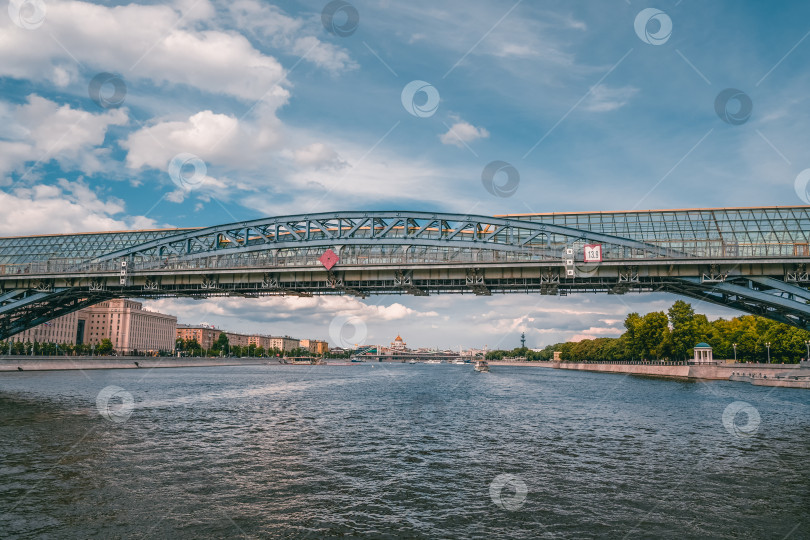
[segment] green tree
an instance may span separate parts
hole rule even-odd
[[[198,341],[194,338],[185,342],[185,350],[188,351],[189,355],[194,356],[202,356],[202,348]]]
[[[110,339],[104,337],[95,349],[97,354],[102,355],[110,355],[113,351],[113,345]]]
[[[666,357],[670,346],[670,334],[668,324],[668,318],[664,312],[651,312],[642,317],[642,321],[638,331],[638,339],[641,344],[641,348],[643,352],[642,357],[646,359],[660,359]]]
[[[227,335],[224,333],[220,333],[217,340],[212,344],[211,350],[217,355],[221,353],[228,354],[229,352],[229,341]]]
[[[641,336],[643,321],[639,313],[633,312],[626,317],[624,324],[626,331],[625,333],[627,353],[630,359],[641,359],[644,354],[644,348]]]
[[[712,327],[704,315],[695,313],[691,305],[681,300],[677,300],[668,311],[669,322],[672,328],[670,336],[670,354],[674,360],[683,360],[691,357],[693,348],[697,343],[708,341],[716,349],[715,356],[722,357],[725,353],[725,342],[722,334]]]
[[[678,360],[686,359],[689,355],[689,351],[699,342],[695,334],[696,327],[694,323],[695,313],[691,305],[679,299],[672,305],[668,311],[668,316],[669,322],[672,328],[671,333],[671,351],[673,359]]]

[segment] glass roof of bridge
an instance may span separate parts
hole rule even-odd
[[[14,237],[0,238],[0,264],[22,264],[29,262],[46,260],[55,258],[66,259],[84,260],[102,255],[111,251],[133,246],[156,239],[181,233],[193,229],[162,229],[158,230],[123,231],[100,233],[85,233],[58,235],[46,235],[23,237]]]
[[[536,222],[553,224],[588,230],[661,245],[676,245],[691,242],[712,242],[726,245],[775,244],[807,244],[810,239],[810,206],[788,207],[734,208],[599,212],[525,214],[501,216]]]

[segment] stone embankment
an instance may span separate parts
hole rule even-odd
[[[766,375],[760,376],[755,374],[745,375],[735,375],[730,376],[730,381],[745,382],[758,386],[768,386],[810,389],[810,375],[790,375],[778,377],[769,377]]]
[[[268,359],[252,358],[205,358],[183,357],[113,357],[55,356],[49,357],[4,355],[0,357],[0,371],[40,371],[63,370],[118,369],[140,369],[163,368],[198,367],[245,365],[267,364]]]
[[[752,383],[756,385],[801,388],[810,388],[810,361],[797,364],[718,363],[707,365],[699,365],[682,363],[630,362],[534,362],[490,361],[491,366],[508,365],[532,366],[559,369],[654,376],[709,380],[728,380]]]

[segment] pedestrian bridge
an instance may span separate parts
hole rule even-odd
[[[127,231],[0,238],[0,339],[56,317],[111,298],[129,298],[347,294],[363,297],[373,294],[407,294],[419,296],[446,293],[489,295],[499,293],[538,293],[544,295],[565,295],[575,292],[618,294],[663,291],[698,299],[810,329],[810,280],[806,266],[810,260],[810,206],[532,214],[494,217],[477,215],[403,211],[381,212],[339,212],[267,218],[202,228]]]

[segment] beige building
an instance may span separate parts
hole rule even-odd
[[[247,335],[235,332],[229,332],[217,328],[201,325],[185,325],[181,324],[177,326],[177,337],[185,340],[196,339],[204,349],[210,349],[221,333],[225,333],[228,339],[229,346],[247,347],[252,345],[266,349],[272,348],[272,337],[258,334]]]
[[[308,350],[316,354],[323,354],[329,351],[328,342],[318,340],[302,339],[300,342],[300,348]]]
[[[11,341],[67,344],[98,344],[104,339],[110,339],[115,350],[121,353],[160,351],[174,351],[176,317],[146,310],[142,307],[141,303],[124,299],[114,299],[57,318],[10,337]]]
[[[77,343],[98,344],[104,339],[110,339],[114,349],[120,353],[170,351],[174,351],[176,332],[177,318],[173,316],[145,310],[141,303],[124,299],[114,299],[80,310],[78,316]]]
[[[222,332],[222,330],[213,327],[200,325],[188,325],[178,324],[176,331],[176,338],[181,338],[187,341],[196,340],[204,350],[211,349],[213,344]]]
[[[291,351],[297,348],[299,348],[300,344],[299,340],[287,336],[281,337],[270,337],[270,348],[274,348],[283,351]]]
[[[262,348],[266,350],[271,348],[271,337],[269,336],[255,334],[249,336],[249,344],[254,346],[258,348]]]
[[[17,334],[10,337],[9,340],[13,342],[31,342],[65,344],[68,343],[72,344],[76,342],[79,312],[74,312],[62,316]]]
[[[229,346],[234,346],[245,347],[249,346],[250,341],[250,337],[249,335],[231,332],[225,332],[228,339]]]

